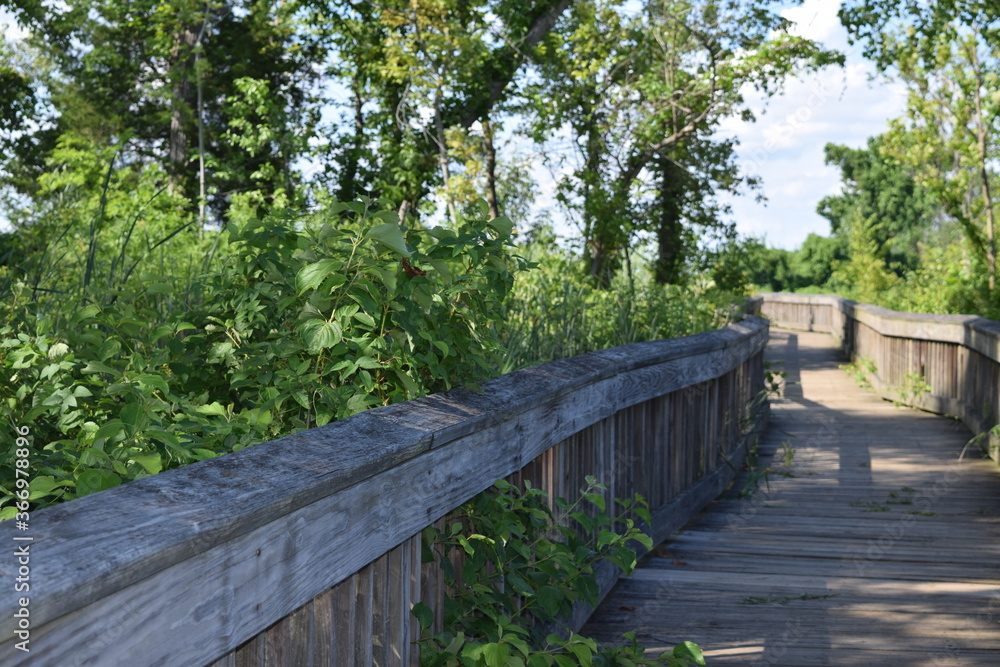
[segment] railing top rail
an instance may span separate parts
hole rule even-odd
[[[1000,322],[973,315],[926,314],[896,311],[868,304],[863,304],[834,295],[773,293],[757,295],[763,301],[776,303],[831,306],[886,336],[917,339],[958,344],[977,351],[1000,363]]]
[[[766,343],[767,322],[754,316],[726,328],[689,337],[629,345],[527,368],[486,382],[482,393],[455,390],[365,412],[326,426],[297,433],[235,453],[182,467],[38,512],[31,517],[32,553],[31,614],[33,628],[62,616],[208,550],[277,521],[288,514],[462,438],[503,425],[519,432],[531,424],[525,416],[574,392],[620,376],[650,373],[655,388],[670,391],[697,384],[732,370]],[[537,439],[578,432],[600,413],[630,406],[632,397],[606,396],[607,406],[580,408],[580,415],[553,414],[551,418],[569,421]],[[0,642],[14,635],[14,596],[0,596]],[[0,578],[10,581],[16,577],[16,559],[1,559]],[[12,521],[0,525],[8,545],[17,533]],[[476,474],[474,470],[455,471],[456,479]],[[496,479],[488,479],[478,487],[485,488]],[[519,453],[510,455],[516,464]]]

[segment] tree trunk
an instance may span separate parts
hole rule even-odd
[[[975,121],[976,125],[979,156],[979,176],[981,183],[983,201],[986,218],[986,254],[988,273],[988,282],[991,293],[996,287],[996,271],[995,211],[992,200],[991,187],[987,165],[988,155],[988,140],[987,135],[988,129],[984,121],[982,106],[982,89],[985,83],[978,54],[978,42],[972,45],[971,51],[976,84],[974,94],[974,99],[976,115]]]
[[[685,170],[667,157],[661,157],[659,161],[661,184],[659,193],[661,218],[657,232],[658,244],[658,256],[655,266],[655,280],[661,284],[670,284],[679,282],[684,257],[683,246],[682,201],[687,175]]]
[[[587,130],[586,151],[586,165],[582,180],[584,256],[589,276],[598,284],[602,285],[610,281],[608,274],[608,266],[610,250],[606,236],[606,221],[602,220],[594,193],[594,187],[600,177],[601,142],[596,120],[592,120]],[[592,113],[592,109],[585,108],[584,112],[588,114]]]
[[[448,161],[448,154],[441,105],[442,91],[440,83],[435,90],[434,103],[434,118],[439,165],[444,185],[444,194],[449,215],[453,228],[457,231],[459,223],[457,209],[449,191],[450,171]]]
[[[484,114],[481,123],[483,128],[485,160],[486,182],[486,199],[489,205],[489,209],[490,220],[499,217],[500,213],[496,188],[496,154],[493,142],[493,129],[488,114]]]
[[[339,196],[342,201],[352,201],[356,199],[357,195],[356,181],[360,156],[364,145],[364,134],[365,122],[363,112],[363,106],[365,101],[362,96],[362,85],[360,77],[356,74],[352,82],[352,90],[354,106],[354,134],[352,146],[347,152],[347,159],[340,181]]]
[[[171,53],[169,68],[172,82],[171,101],[171,113],[168,154],[171,172],[171,184],[174,191],[184,192],[189,160],[189,140],[187,129],[195,100],[192,99],[195,92],[191,79],[195,68],[195,45],[199,36],[191,26],[183,26],[174,34],[174,46]]]

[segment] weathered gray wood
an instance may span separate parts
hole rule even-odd
[[[356,604],[350,616],[351,654],[364,664],[371,660],[373,612],[371,595],[392,603],[392,591],[373,587],[369,564],[499,478],[509,475],[576,433],[643,402],[724,375],[758,355],[766,340],[765,323],[752,320],[720,331],[684,339],[629,346],[529,369],[488,383],[486,393],[452,392],[369,412],[335,424],[158,476],[39,513],[34,518],[37,589],[32,589],[33,660],[101,659],[122,664],[206,664],[226,654],[354,573]],[[235,652],[236,661],[261,662],[269,645],[259,638]],[[568,495],[576,491],[586,471],[561,468],[566,478],[550,480]],[[0,663],[15,665],[20,658],[9,640],[0,646]],[[1,613],[13,601],[0,598],[0,628],[10,636],[12,615]],[[336,644],[344,643],[339,603],[334,620]],[[623,490],[634,484],[633,470],[621,468]],[[116,642],[102,641],[111,628],[118,629]],[[101,526],[100,540],[94,539],[93,526]],[[0,574],[11,564],[0,562]]]
[[[665,649],[685,639],[701,644],[711,665],[771,664],[776,665],[1000,665],[1000,472],[991,461],[958,457],[968,436],[956,422],[888,404],[861,390],[838,368],[838,354],[826,335],[772,332],[773,354],[795,355],[803,364],[784,359],[790,382],[783,398],[775,402],[772,421],[761,445],[762,461],[774,471],[788,470],[794,477],[776,476],[751,499],[731,497],[714,503],[707,512],[648,556],[630,578],[620,581],[583,630],[604,642],[618,642],[623,631],[635,631],[647,648]],[[781,461],[781,443],[787,440],[797,451],[790,469]]]
[[[334,614],[334,630],[333,655],[344,664],[355,664],[355,634],[354,629],[358,575],[353,575],[333,588]]]
[[[312,636],[313,658],[313,664],[318,667],[336,664],[337,650],[335,616],[335,591],[331,589],[316,597],[311,604],[313,609],[313,632]]]
[[[873,360],[877,369],[870,381],[876,392],[885,399],[900,402],[933,412],[958,417],[974,434],[986,433],[1000,421],[1000,323],[969,315],[945,315],[902,313],[827,295],[766,294],[748,304],[748,309],[760,311],[779,325],[833,333],[851,357]],[[908,376],[923,377],[931,387],[930,392],[915,394],[906,388]],[[991,456],[1000,464],[1000,439],[991,436],[989,445]]]

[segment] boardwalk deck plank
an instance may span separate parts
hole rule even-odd
[[[768,353],[775,367],[789,373],[783,397],[774,401],[771,424],[761,445],[761,455],[774,471],[753,498],[736,498],[736,487],[643,561],[631,578],[617,584],[582,632],[611,643],[631,629],[654,653],[686,639],[701,644],[710,665],[1000,665],[1000,472],[993,462],[972,456],[957,460],[970,436],[956,421],[893,405],[858,387],[838,366],[843,361],[833,339],[825,334],[773,331]],[[791,466],[784,466],[782,442],[795,448]]]

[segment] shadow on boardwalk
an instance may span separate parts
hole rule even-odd
[[[1000,470],[992,461],[957,457],[970,436],[958,422],[890,404],[857,387],[838,366],[844,360],[829,335],[773,330],[767,354],[777,370],[786,369],[787,383],[782,397],[773,401],[772,421],[760,446],[762,462],[773,456],[769,480],[752,498],[736,498],[742,480],[684,529],[646,558],[632,576],[614,588],[583,632],[609,643],[631,629],[654,652],[688,639],[703,647],[709,665],[1000,665]],[[795,450],[791,465],[786,466],[783,443]]]

